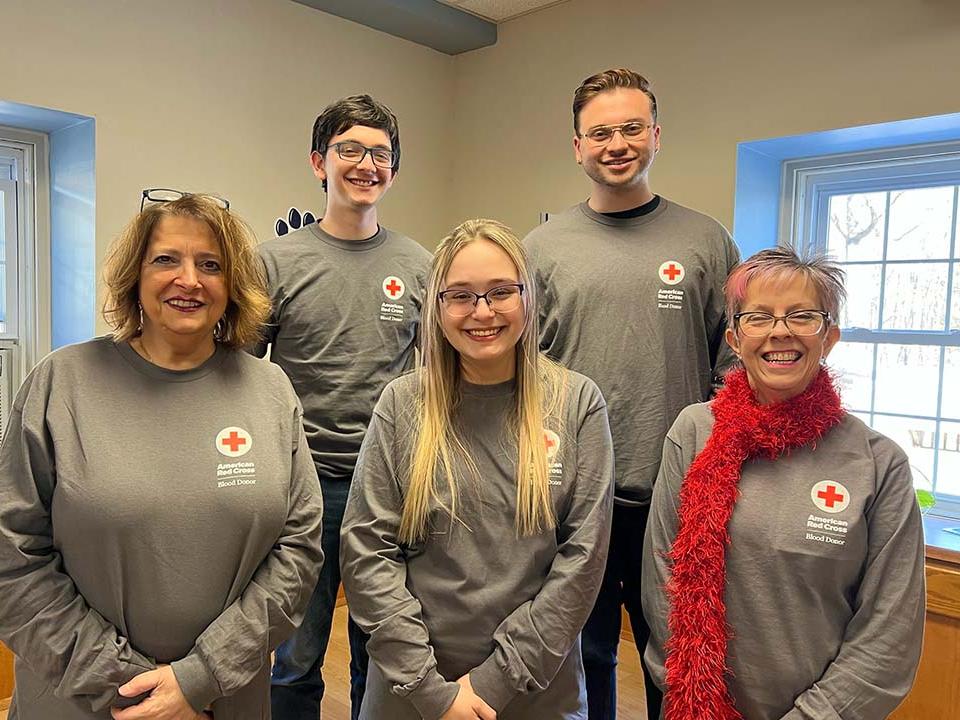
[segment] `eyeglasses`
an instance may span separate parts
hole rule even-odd
[[[654,126],[638,121],[629,122],[615,125],[602,125],[594,127],[581,134],[589,143],[597,147],[606,145],[611,141],[618,130],[626,141],[637,141],[643,139]]]
[[[375,166],[385,169],[393,169],[395,161],[395,153],[391,150],[380,147],[367,147],[359,143],[348,141],[332,144],[328,147],[335,149],[339,157],[343,160],[357,164],[361,163],[369,152]]]
[[[154,203],[160,203],[171,202],[194,195],[211,201],[224,210],[229,210],[230,205],[228,200],[218,196],[206,194],[199,194],[191,193],[179,190],[164,188],[151,188],[142,190],[140,210],[142,212],[147,202]]]
[[[749,337],[762,337],[772,332],[779,321],[783,321],[787,331],[796,336],[810,336],[817,335],[830,320],[830,314],[824,311],[814,310],[797,310],[782,316],[777,316],[764,312],[745,312],[734,314],[734,320],[737,326],[743,334]]]
[[[481,299],[485,300],[489,308],[494,312],[505,313],[515,310],[520,306],[521,298],[524,288],[524,284],[509,284],[492,288],[485,293],[481,294],[465,289],[456,289],[446,290],[438,293],[438,298],[446,312],[452,317],[464,317],[472,313]]]

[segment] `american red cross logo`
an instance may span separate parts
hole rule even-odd
[[[228,437],[221,440],[221,444],[228,446],[232,452],[236,452],[240,446],[246,444],[246,439],[238,436],[236,431],[232,431]]]
[[[663,262],[659,269],[659,277],[666,285],[675,285],[682,281],[685,275],[685,271],[682,264],[674,260]]]
[[[546,452],[548,461],[552,461],[559,449],[560,439],[557,433],[548,429],[544,429],[544,440],[546,448]]]
[[[828,507],[832,508],[838,501],[842,501],[845,499],[845,495],[838,493],[835,486],[829,485],[826,491],[820,491],[817,493],[818,497],[822,499]]]
[[[820,510],[829,513],[838,513],[843,511],[849,505],[850,499],[850,492],[841,484],[834,481],[822,481],[815,484],[811,490],[811,498],[816,507]]]
[[[247,453],[252,448],[252,438],[248,432],[240,427],[233,426],[225,428],[218,433],[216,437],[216,449],[223,455],[230,457],[238,457]]]
[[[389,276],[382,282],[382,288],[386,297],[391,300],[399,300],[405,294],[405,286],[403,282],[400,278],[393,276]]]

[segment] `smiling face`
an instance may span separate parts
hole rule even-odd
[[[226,310],[229,298],[224,276],[222,252],[209,226],[203,221],[187,216],[165,215],[157,222],[143,256],[138,292],[143,314],[142,336],[145,342],[155,346],[194,337],[198,345],[213,341],[214,328]]]
[[[354,142],[369,148],[392,149],[389,135],[383,130],[361,125],[356,125],[330,138],[326,151],[322,155],[317,151],[311,154],[311,163],[316,177],[327,182],[327,208],[347,207],[358,209],[373,207],[390,187],[395,175],[393,169],[376,167],[370,153],[366,153],[361,162],[357,163],[341,159],[333,145],[343,142]]]
[[[524,301],[516,309],[506,312],[497,312],[481,299],[471,313],[463,317],[453,317],[440,305],[440,320],[443,334],[459,355],[461,371],[466,380],[479,384],[491,384],[512,379],[516,372],[516,347],[524,328],[526,314]],[[482,294],[497,286],[521,282],[518,271],[509,255],[497,244],[485,239],[478,239],[464,246],[453,258],[443,282],[443,290],[463,289]]]
[[[800,394],[808,387],[819,371],[821,358],[826,358],[840,337],[840,330],[832,322],[814,336],[795,336],[787,330],[784,321],[779,321],[769,333],[762,337],[748,337],[740,330],[726,329],[726,341],[741,358],[751,386],[761,404],[780,402]],[[746,288],[740,312],[758,311],[780,316],[799,310],[825,310],[813,284],[802,274],[796,273],[785,277],[750,281]]]
[[[630,188],[646,182],[649,169],[659,148],[660,127],[654,123],[651,99],[641,90],[632,88],[618,88],[598,94],[583,106],[578,119],[580,136],[574,138],[575,156],[594,185],[602,188],[617,189]],[[600,125],[618,125],[629,122],[641,122],[652,127],[642,139],[626,140],[620,132],[615,132],[608,144],[598,147],[581,135]]]

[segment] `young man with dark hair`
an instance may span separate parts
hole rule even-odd
[[[315,121],[309,162],[327,194],[326,209],[320,221],[259,246],[274,309],[265,339],[253,352],[261,357],[271,347],[270,358],[287,372],[302,402],[304,424],[324,498],[323,547],[326,559],[304,621],[295,635],[277,649],[272,678],[272,712],[277,720],[317,720],[324,688],[321,671],[340,582],[339,557],[340,527],[357,455],[376,401],[386,383],[412,366],[430,254],[414,241],[379,225],[376,205],[393,182],[399,169],[400,143],[396,118],[387,107],[367,95],[355,95],[330,104]],[[366,636],[350,619],[349,626],[352,718],[357,718],[367,678]]]
[[[712,381],[731,356],[720,357],[725,326],[723,284],[739,255],[728,233],[717,221],[652,193],[648,173],[661,144],[656,99],[647,80],[629,69],[612,69],[587,78],[576,91],[573,104],[575,157],[591,181],[591,197],[531,232],[525,242],[531,254],[541,292],[541,350],[596,381],[607,401],[615,451],[615,505],[607,569],[595,607],[583,630],[582,641],[590,720],[607,720],[616,716],[616,669],[622,605],[627,609],[638,651],[642,655],[650,632],[642,613],[640,587],[643,538],[653,484],[658,471],[665,434],[682,408],[709,398]],[[648,718],[659,719],[662,695],[644,668]]]

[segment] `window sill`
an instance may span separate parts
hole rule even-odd
[[[960,535],[946,532],[948,528],[960,527],[960,520],[940,517],[932,514],[928,514],[923,516],[926,550],[926,557],[954,565],[960,566]]]

